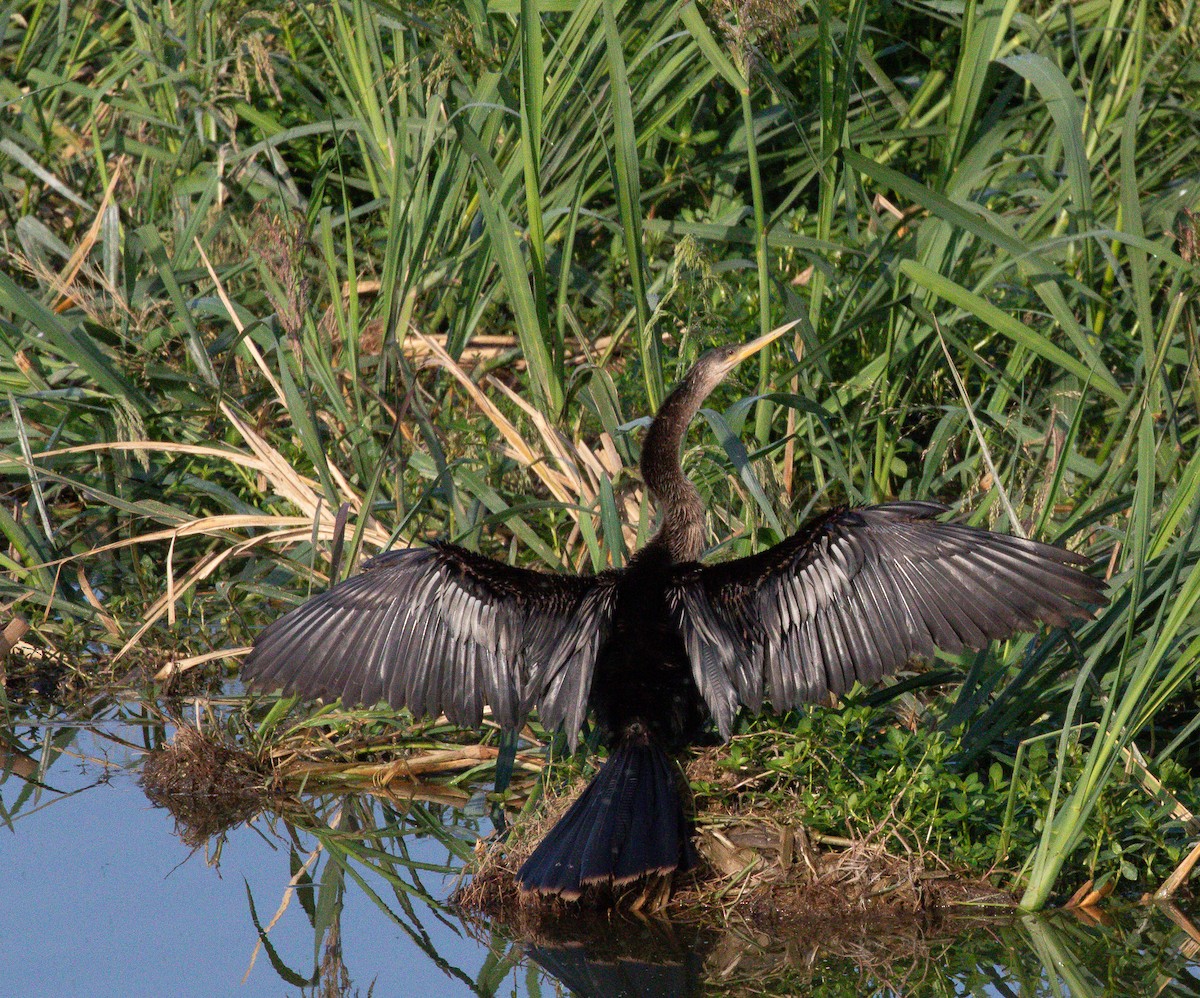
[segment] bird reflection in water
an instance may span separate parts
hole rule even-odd
[[[537,919],[536,926],[526,925],[523,931],[516,931],[499,920],[488,925],[489,937],[514,939],[525,956],[578,998],[688,998],[705,994],[704,982],[711,969],[705,966],[724,934],[693,923],[678,923],[640,915],[625,915],[583,908],[573,912],[570,919],[547,917]]]

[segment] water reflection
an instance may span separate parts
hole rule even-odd
[[[34,919],[58,925],[68,916],[102,926],[114,921],[118,895],[103,893],[105,877],[128,892],[136,878],[116,863],[139,842],[133,861],[149,868],[159,892],[121,909],[122,932],[106,935],[105,947],[131,946],[121,958],[135,981],[144,961],[143,931],[183,917],[169,912],[172,891],[212,927],[169,934],[155,951],[155,962],[195,961],[204,949],[227,976],[206,978],[200,993],[226,990],[247,975],[243,994],[278,994],[281,983],[303,994],[588,995],[810,994],[819,995],[1200,995],[1200,935],[1187,908],[1129,906],[1096,918],[1080,915],[836,922],[794,919],[782,925],[734,905],[732,917],[718,928],[575,911],[534,923],[502,924],[459,912],[450,899],[460,874],[491,824],[438,800],[422,800],[420,794],[295,794],[288,805],[200,842],[181,825],[188,847],[166,834],[171,825],[129,793],[115,797],[103,789],[121,784],[130,790],[146,754],[175,734],[159,713],[140,703],[102,703],[89,721],[47,720],[10,707],[0,736],[0,821],[7,825],[5,911],[28,910],[30,884],[91,883],[102,907],[88,909],[84,891],[66,887],[65,912],[37,908]],[[81,844],[48,849],[41,839],[70,832],[84,842],[110,834],[118,844],[102,862],[91,860]],[[38,939],[6,924],[6,944],[28,953]],[[0,950],[5,967],[19,966],[21,952]]]
[[[714,993],[856,995],[968,994],[1101,996],[1119,994],[1198,995],[1197,930],[1180,908],[1133,907],[1099,920],[1066,912],[1041,917],[984,915],[949,918],[803,920],[764,932],[760,912],[737,912],[721,930],[628,915],[571,912],[514,926],[462,914],[447,900],[446,878],[460,871],[483,827],[451,807],[412,799],[400,801],[359,797],[316,801],[305,821],[292,816],[276,825],[276,834],[289,843],[291,886],[308,914],[317,944],[339,939],[339,915],[348,891],[361,890],[433,964],[477,995],[555,993],[555,984],[578,996],[643,998]],[[463,939],[472,939],[489,953],[481,970],[471,975],[428,935],[429,918],[437,920]],[[410,847],[415,838],[440,843],[445,862],[422,861]],[[305,984],[328,983],[328,958]],[[523,965],[529,970],[514,988],[512,972]]]
[[[655,998],[666,995],[688,998],[703,994],[704,967],[703,950],[695,945],[664,953],[653,947],[643,948],[641,937],[645,934],[627,926],[618,933],[610,933],[607,939],[593,939],[593,946],[583,942],[551,943],[529,943],[526,947],[527,956],[550,976],[565,986],[574,996],[612,996],[616,998]],[[663,926],[670,933],[671,926]]]
[[[1083,922],[1067,914],[944,921],[938,925],[825,925],[823,941],[817,941],[812,926],[773,938],[730,930],[716,936],[694,930],[685,952],[662,948],[665,935],[682,938],[676,927],[611,924],[606,938],[589,929],[574,942],[527,941],[524,950],[544,971],[578,996],[731,994],[852,996],[863,995],[1034,995],[1087,997],[1143,995],[1194,996],[1200,993],[1200,967],[1196,964],[1197,929],[1179,908],[1128,909],[1105,925]],[[885,955],[877,944],[880,934],[897,946]]]
[[[451,930],[454,938],[468,938],[467,928],[447,902],[447,885],[462,869],[481,830],[477,822],[463,818],[460,812],[443,805],[360,796],[339,798],[323,797],[311,800],[307,812],[266,820],[287,858],[289,877],[281,893],[279,912],[295,901],[302,907],[314,934],[314,952],[324,952],[324,959],[309,972],[287,966],[274,951],[268,930],[251,899],[251,916],[265,952],[279,975],[291,983],[314,986],[326,982],[330,966],[344,979],[345,970],[336,954],[342,938],[342,916],[349,894],[359,892],[436,967],[477,994],[490,996],[518,960],[500,958],[488,961],[481,979],[476,979],[442,951],[428,930],[431,920]],[[441,845],[442,858],[434,859],[426,843]]]

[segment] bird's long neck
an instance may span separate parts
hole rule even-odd
[[[699,493],[682,471],[680,456],[682,443],[688,427],[707,394],[685,380],[664,401],[650,427],[644,442],[640,463],[643,479],[661,513],[661,524],[647,547],[665,548],[674,562],[697,560],[703,551],[705,539],[705,509]]]

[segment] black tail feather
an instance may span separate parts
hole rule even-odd
[[[553,827],[518,872],[517,879],[523,889],[559,894],[569,900],[578,898],[588,884],[619,885],[648,874],[690,869],[696,858],[690,842],[691,831],[673,765],[663,749],[651,741],[632,739],[622,742],[558,823]]]
[[[659,799],[658,782],[652,779],[644,785],[628,785],[629,793],[640,795],[643,813],[655,816],[641,823],[639,830],[645,839],[634,848],[627,835],[619,854],[614,855],[611,870],[611,876],[614,883],[628,882],[643,873],[645,861],[649,857],[678,856],[678,849],[673,835],[664,840],[663,829],[673,827],[675,823],[670,804]]]
[[[640,786],[635,757],[630,753],[617,751],[605,766],[613,771],[606,774],[603,769],[584,792],[596,787],[599,792],[597,803],[584,809],[583,825],[587,830],[579,865],[579,878],[584,883],[598,881],[614,874],[622,846],[629,838],[629,824],[635,797],[648,794],[652,786]]]

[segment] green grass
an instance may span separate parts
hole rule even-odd
[[[796,339],[722,389],[684,459],[705,498],[722,558],[760,549],[830,502],[939,497],[974,522],[1061,542],[1101,560],[1114,602],[1088,626],[1015,641],[959,663],[963,683],[909,694],[921,724],[905,752],[930,751],[936,803],[978,784],[989,802],[986,833],[932,817],[949,852],[973,863],[1003,852],[1033,909],[1073,887],[1084,870],[1154,886],[1179,849],[1147,790],[1122,775],[1139,752],[1149,774],[1195,794],[1195,674],[1200,652],[1196,165],[1200,160],[1194,10],[1137,3],[971,4],[964,17],[940,5],[504,3],[448,5],[152,5],[10,3],[0,43],[0,377],[6,501],[0,508],[0,596],[30,620],[32,646],[93,669],[188,658],[247,644],[265,620],[329,578],[338,507],[349,504],[340,574],[385,544],[442,535],[523,564],[590,571],[621,560],[648,532],[629,421],[646,414],[702,348],[800,317]],[[879,800],[906,784],[894,734],[873,743],[862,763],[884,773]],[[812,720],[808,722],[841,743],[851,720]]]
[[[732,793],[720,786],[695,785],[700,812],[714,802],[747,814],[761,814],[799,823],[812,832],[838,837],[868,837],[900,855],[933,855],[954,870],[988,872],[999,886],[1020,886],[1021,863],[1038,849],[1060,760],[1064,779],[1073,785],[1084,779],[1088,758],[1086,732],[1072,731],[1064,747],[1047,738],[1031,741],[1019,760],[998,747],[985,765],[963,766],[963,749],[969,733],[962,729],[930,728],[928,723],[853,698],[841,711],[814,708],[778,719],[760,719],[734,738],[720,764],[741,789]],[[1088,878],[1131,895],[1145,885],[1162,883],[1187,855],[1195,831],[1171,811],[1180,798],[1189,800],[1195,782],[1187,768],[1165,762],[1160,771],[1164,785],[1149,795],[1136,774],[1117,773],[1104,783],[1083,822],[1063,878],[1072,890]]]

